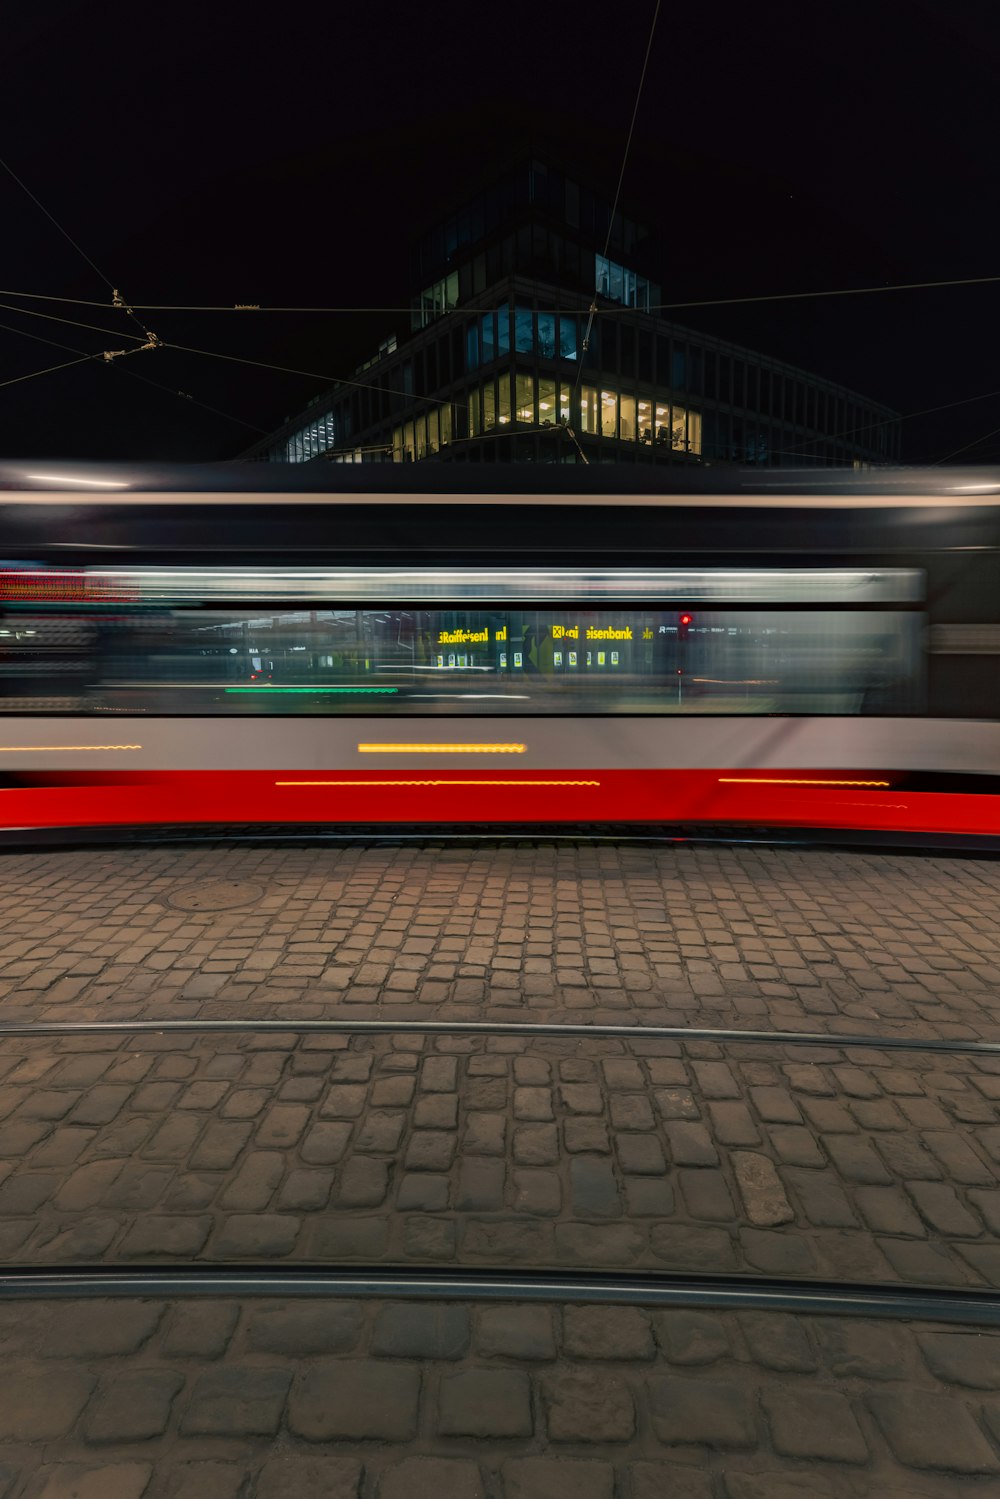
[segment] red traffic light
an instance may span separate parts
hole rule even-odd
[[[681,626],[689,626],[692,622],[693,618],[692,614],[684,613],[679,616],[679,622]]]

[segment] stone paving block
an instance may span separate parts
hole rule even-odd
[[[831,1372],[840,1378],[855,1377],[867,1380],[890,1380],[904,1377],[907,1369],[906,1342],[900,1330],[890,1325],[875,1323],[864,1323],[858,1319],[813,1319],[812,1328],[813,1336]]]
[[[758,1442],[751,1392],[737,1383],[654,1375],[647,1380],[652,1425],[659,1440],[668,1445],[699,1443],[715,1449],[736,1450],[753,1447]]]
[[[909,1468],[965,1474],[1000,1474],[1000,1459],[964,1405],[956,1399],[910,1391],[904,1393],[878,1393],[867,1396],[866,1401],[895,1457]]]
[[[213,1221],[207,1216],[157,1214],[137,1217],[125,1234],[118,1249],[121,1257],[127,1259],[171,1259],[192,1260],[200,1254],[212,1231]]]
[[[1000,1334],[970,1329],[966,1331],[937,1331],[918,1334],[917,1340],[928,1368],[939,1380],[973,1389],[1000,1390]]]
[[[28,1443],[49,1440],[63,1436],[77,1421],[97,1382],[95,1376],[82,1368],[36,1368],[20,1368],[17,1380],[6,1383],[0,1403],[0,1440],[17,1443]]]
[[[130,1370],[125,1374],[103,1378],[96,1393],[88,1404],[84,1424],[85,1437],[90,1443],[99,1444],[147,1440],[160,1435],[165,1431],[174,1399],[183,1387],[185,1378],[178,1373],[158,1369]]]
[[[533,1428],[529,1379],[522,1372],[513,1370],[467,1368],[459,1373],[442,1375],[439,1384],[436,1429],[443,1435],[486,1439],[531,1436]]]
[[[708,1314],[680,1308],[673,1308],[654,1312],[653,1319],[658,1344],[669,1362],[684,1365],[702,1365],[716,1362],[730,1353],[730,1342],[724,1323]]]
[[[732,1151],[730,1158],[747,1215],[752,1223],[763,1226],[776,1225],[792,1221],[794,1214],[773,1163],[765,1155],[746,1151]]]
[[[247,1347],[253,1352],[272,1353],[297,1359],[354,1351],[360,1341],[365,1320],[362,1305],[347,1301],[332,1301],[328,1303],[305,1301],[261,1308],[250,1312],[247,1327]]]
[[[145,1492],[151,1499],[155,1493],[156,1499],[244,1499],[249,1481],[247,1469],[240,1463],[204,1460],[172,1464],[169,1468],[164,1464],[158,1464],[152,1487]]]
[[[636,1424],[635,1405],[629,1382],[618,1374],[604,1370],[560,1368],[543,1376],[542,1386],[549,1440],[557,1442],[611,1442],[626,1441],[634,1435]]]
[[[807,1328],[803,1320],[782,1312],[742,1312],[739,1317],[739,1323],[755,1361],[774,1371],[802,1373],[814,1372],[818,1367],[818,1361],[809,1340]]]
[[[180,1424],[181,1433],[187,1435],[233,1437],[272,1436],[277,1432],[291,1381],[291,1374],[282,1368],[214,1368],[199,1374]]]
[[[31,1499],[141,1499],[147,1491],[153,1471],[152,1465],[144,1462],[113,1462],[106,1464],[61,1463],[42,1468],[37,1475],[37,1484]]]
[[[478,1354],[487,1357],[504,1357],[534,1360],[549,1360],[556,1356],[556,1347],[552,1324],[553,1312],[547,1307],[532,1304],[524,1306],[508,1305],[482,1308],[477,1312],[475,1328],[475,1347]]]
[[[478,1462],[463,1458],[445,1458],[417,1456],[407,1458],[384,1469],[379,1481],[379,1499],[486,1499],[487,1492]]]
[[[432,1303],[391,1303],[382,1307],[376,1317],[371,1345],[373,1354],[391,1357],[456,1360],[462,1357],[469,1345],[471,1330],[470,1310],[464,1305],[444,1305]]]
[[[252,1214],[246,1213],[232,1215],[223,1221],[210,1246],[213,1257],[220,1259],[262,1258],[277,1257],[289,1254],[294,1246],[301,1227],[301,1220],[291,1215],[271,1213]]]
[[[691,1272],[700,1269],[714,1273],[734,1272],[738,1267],[735,1245],[732,1236],[724,1229],[710,1229],[685,1225],[657,1225],[652,1228],[650,1242],[653,1253],[671,1269]]]
[[[231,1302],[208,1302],[198,1299],[177,1302],[169,1310],[161,1350],[168,1357],[214,1359],[220,1357],[228,1346],[240,1316],[240,1306]]]
[[[250,1492],[254,1499],[324,1499],[360,1499],[363,1467],[357,1458],[335,1456],[325,1453],[321,1456],[286,1455],[269,1458],[256,1475]],[[441,1499],[447,1499],[445,1490]]]
[[[831,1389],[763,1391],[762,1402],[776,1452],[795,1458],[862,1464],[869,1460],[868,1446],[849,1403],[843,1395]]]
[[[630,1462],[628,1469],[630,1499],[688,1499],[712,1499],[713,1493],[712,1475],[704,1471],[675,1463],[648,1461]]]
[[[107,1307],[98,1302],[80,1301],[61,1307],[59,1316],[48,1325],[42,1345],[42,1353],[48,1357],[63,1357],[87,1359],[119,1356],[138,1352],[154,1334],[164,1315],[165,1304],[161,1302],[136,1300],[116,1302],[113,1317],[109,1316]]]
[[[646,1360],[655,1357],[655,1348],[649,1315],[644,1309],[625,1306],[567,1306],[562,1313],[562,1349],[568,1356],[581,1359]]]
[[[405,1441],[415,1436],[421,1375],[415,1367],[368,1361],[333,1359],[314,1362],[296,1381],[289,1398],[287,1418],[290,1431],[311,1441],[346,1440],[372,1440]]]
[[[507,1461],[502,1465],[503,1499],[613,1499],[614,1485],[614,1469],[611,1463],[599,1461],[561,1460],[548,1457],[532,1457]]]

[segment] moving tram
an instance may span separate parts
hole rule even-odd
[[[229,825],[406,825],[820,829],[969,837],[1000,834],[1000,471],[661,471],[640,468],[233,464],[181,471],[41,463],[0,463],[0,829]]]

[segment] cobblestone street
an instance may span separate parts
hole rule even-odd
[[[437,1302],[275,1301],[265,1299],[15,1304],[0,1308],[0,1348],[20,1373],[0,1405],[0,1492],[38,1499],[321,1499],[378,1494],[379,1499],[822,1499],[886,1496],[961,1499],[993,1490],[1000,1472],[1000,1338],[924,1325],[834,1318],[597,1306]]]
[[[0,855],[0,1021],[251,1021],[236,1030],[0,1036],[0,1263],[23,1270],[350,1267],[718,1275],[991,1293],[1000,1288],[1000,1054],[926,1046],[1000,1041],[1000,864],[976,859],[778,849],[514,844],[495,847],[151,847]],[[626,1305],[350,1298],[192,1297],[51,1300],[42,1289],[33,1299],[0,1299],[0,1344],[10,1376],[0,1394],[0,1499],[269,1499],[279,1493],[347,1499],[855,1499],[983,1494],[1000,1474],[1000,1333],[980,1325]],[[426,1020],[625,1025],[624,1036],[406,1031]],[[825,1042],[645,1035],[648,1026],[817,1033]],[[302,1033],[299,1021],[375,1020],[370,1034]],[[906,1048],[848,1044],[847,1036],[914,1042]]]
[[[155,847],[2,854],[0,1001],[6,1019],[234,1017],[319,1018],[342,1006],[356,1016],[390,1014],[398,1018],[633,1018],[638,1022],[991,1040],[1000,1037],[1000,864],[984,859],[787,849],[540,844],[468,847]]]
[[[0,1250],[8,1262],[283,1260],[643,1268],[1000,1287],[1000,1058],[760,1044],[722,1049],[715,1043],[544,1037],[300,1036],[281,1035],[6,1038],[0,1045]]]

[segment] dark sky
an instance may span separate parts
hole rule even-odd
[[[508,165],[515,146],[534,139],[611,193],[619,167],[655,0],[500,8],[441,0],[429,5],[312,3],[258,10],[226,0],[140,7],[120,1],[54,0],[5,19],[5,89],[0,105],[0,154],[112,283],[135,303],[383,306],[407,299],[407,243],[416,228]],[[992,0],[879,0],[825,7],[794,0],[662,6],[624,187],[624,203],[656,229],[666,301],[997,275],[1000,14]],[[1000,427],[999,285],[678,312],[673,316],[840,380],[904,413],[998,393],[903,425],[906,458],[932,462]],[[0,454],[198,461],[230,457],[302,405],[326,383],[161,348],[112,363],[92,362],[0,389]],[[29,301],[17,292],[109,301],[108,286],[9,177],[0,172],[0,383],[87,352],[127,346],[134,324],[110,308]],[[151,311],[140,314],[164,341],[338,377],[372,352],[394,319],[378,313],[315,317]],[[961,461],[1000,461],[1000,432],[970,448]],[[28,309],[100,325],[108,336],[27,314]]]

